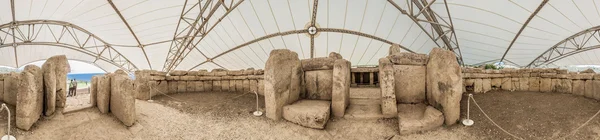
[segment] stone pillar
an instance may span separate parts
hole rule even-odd
[[[584,83],[585,84],[583,80],[580,80],[576,79],[578,80],[573,80],[572,83],[572,92],[573,94],[583,96],[585,91],[584,87]],[[559,84],[561,85],[556,87],[559,88],[561,89],[564,88],[562,84]]]
[[[18,105],[16,107],[16,124],[18,128],[25,130],[29,130],[34,123],[39,119],[42,113],[43,109],[44,96],[43,89],[43,81],[42,70],[38,66],[32,65],[25,66],[25,70],[20,73],[20,78],[18,82],[18,95],[16,101]]]
[[[443,112],[445,119],[445,125],[452,125],[456,123],[460,116],[460,102],[462,98],[462,74],[461,69],[453,52],[439,48],[433,48],[430,53],[427,65],[427,98],[430,104],[431,105],[439,109]]]
[[[107,113],[109,112],[109,108],[111,84],[110,75],[112,74],[108,73],[110,74],[106,74],[98,78],[98,87],[97,102],[97,106],[100,112],[103,113]],[[48,115],[48,112],[45,114]]]
[[[482,79],[482,87],[483,93],[485,93],[489,91],[491,91],[491,79],[489,78],[484,78],[486,79]]]
[[[351,84],[356,85],[356,78],[355,73],[351,73]]]
[[[374,85],[374,73],[373,72],[369,72],[370,80],[369,78],[369,83],[370,85]]]
[[[594,98],[594,94],[595,90],[594,92],[593,80],[585,80],[584,89],[584,96],[588,98]]]
[[[281,49],[276,49],[271,51],[268,59],[265,66],[264,75],[265,100],[266,114],[267,117],[274,120],[281,120],[283,111],[283,106],[295,101],[289,99],[292,97],[299,97],[300,82],[301,78],[302,70],[301,64],[299,59],[297,53],[293,52],[289,50]]]
[[[349,61],[341,59],[338,59],[334,61],[333,75],[332,100],[332,105],[331,103],[333,115],[336,117],[343,117],[346,109],[349,104],[349,99],[350,79],[351,75],[350,70],[351,63]],[[373,73],[371,73],[371,77],[373,77]]]
[[[393,65],[389,59],[387,58],[380,58],[379,61],[379,76],[382,99],[381,110],[382,108],[382,114],[387,118],[392,118],[396,116],[398,112],[397,107],[397,101],[395,93],[395,87],[394,72]]]
[[[479,79],[474,79],[474,84],[473,88],[475,93],[483,93],[483,80],[478,78]]]
[[[5,77],[4,82],[4,102],[7,104],[15,106],[17,101],[18,87],[20,75],[18,73],[14,72],[11,72]],[[54,100],[47,103],[51,103],[52,112],[54,112],[55,104],[55,98]],[[50,99],[53,99],[54,96],[50,96],[49,100]]]
[[[114,74],[111,78],[111,83],[110,106],[110,110],[114,116],[120,120],[124,125],[128,126],[132,126],[136,119],[136,115],[135,98],[135,92],[133,81],[125,74]]]

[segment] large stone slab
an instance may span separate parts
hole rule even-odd
[[[540,83],[541,85],[540,77],[530,77],[529,80],[529,90],[527,91],[539,92],[540,90],[540,85],[541,87]]]
[[[396,54],[387,56],[388,59],[395,65],[415,65],[422,66],[426,65],[428,60],[428,56],[424,54],[420,54],[407,52],[403,52]]]
[[[388,54],[389,55],[393,55],[401,53],[401,48],[399,44],[393,44],[389,47]]]
[[[520,86],[520,78],[516,78],[514,77],[512,78],[511,79],[512,87],[511,91],[519,90],[521,89]]]
[[[287,105],[283,107],[283,118],[289,121],[300,125],[306,127],[320,129],[324,129],[330,115],[330,105],[331,105],[330,101],[314,100],[300,100],[291,105]]]
[[[250,80],[248,79],[244,79],[242,82],[242,87],[243,87],[242,89],[244,93],[248,93],[251,92],[250,89]]]
[[[491,85],[493,89],[497,89],[501,88],[502,84],[502,78],[492,78],[491,81]]]
[[[7,75],[4,79],[4,102],[7,104],[15,106],[17,102],[18,88],[20,75],[19,74],[15,72],[11,72],[11,73]]]
[[[42,70],[38,66],[32,65],[26,66],[24,71],[20,73],[20,78],[18,82],[18,91],[16,111],[16,124],[18,128],[25,130],[29,130],[34,123],[39,119],[42,114],[43,108],[43,100],[44,95],[43,90],[43,83]]]
[[[484,78],[486,79],[482,79],[483,94],[484,93],[491,91],[492,88],[491,83],[491,79],[489,78]]]
[[[379,76],[381,92],[382,104],[381,103],[382,114],[387,118],[392,118],[396,116],[397,114],[397,103],[395,91],[395,78],[393,65],[389,59],[385,58],[380,58],[379,61]]]
[[[237,90],[236,91],[236,86],[235,82],[236,84],[235,80],[231,79],[230,81],[229,79],[229,91],[232,92],[236,92]]]
[[[572,83],[572,92],[574,95],[578,95],[583,96],[585,92],[585,81],[583,80],[573,80]],[[559,88],[558,85],[557,88]],[[564,85],[559,85],[562,86]]]
[[[444,124],[444,118],[443,113],[431,106],[427,106],[423,104],[398,104],[398,116],[399,130],[401,135],[403,135],[430,130],[440,127]]]
[[[335,61],[333,70],[332,101],[331,99],[333,116],[338,117],[342,117],[345,115],[345,111],[349,104],[349,95],[351,78],[350,75],[350,68],[351,64],[348,60],[339,59]]]
[[[264,97],[264,80],[258,80],[258,93],[259,95],[263,95]]]
[[[529,78],[519,78],[519,91],[528,91],[529,89]]]
[[[204,91],[207,92],[212,92],[213,90],[213,81],[203,81]]]
[[[169,80],[171,81],[168,81],[168,94],[172,94],[177,93],[178,89],[178,82],[173,80]]]
[[[222,88],[221,83],[221,81],[220,80],[217,80],[213,81],[213,84],[212,91],[219,92],[220,92]]]
[[[150,87],[149,82],[152,76],[150,74],[154,72],[150,70],[138,70],[134,72],[135,76],[134,85],[135,90],[138,91],[136,95],[135,94],[136,99],[145,100],[151,99],[150,98]]]
[[[5,93],[4,88],[4,79],[0,80],[0,101],[4,102],[4,91]]]
[[[573,93],[572,90],[573,88],[572,87],[573,83],[572,85],[572,80],[570,79],[558,79],[559,82],[558,83],[560,84],[554,85],[557,91],[557,92],[562,93]]]
[[[281,49],[278,49],[271,51],[268,59],[265,66],[264,75],[265,102],[266,112],[266,116],[271,119],[276,120],[281,119],[283,112],[283,106],[294,102],[298,99],[300,92],[300,85],[302,78],[300,75],[302,75],[302,65],[298,57],[297,53],[293,52],[289,50]]]
[[[475,93],[483,93],[483,80],[481,79],[474,79],[473,89]]]
[[[151,88],[150,93],[149,93],[151,97],[158,95],[168,94],[168,84],[166,80],[162,80],[160,81],[149,81],[150,87]]]
[[[552,79],[550,78],[540,78],[540,92],[552,92],[553,90],[552,83]]]
[[[301,62],[302,68],[304,71],[323,70],[332,70],[333,68],[334,61],[338,59],[336,59],[332,58],[321,57],[317,58],[307,59],[302,59]]]
[[[426,97],[426,66],[410,65],[393,65],[394,70],[395,92],[397,103],[421,103],[425,101]]]
[[[177,93],[186,93],[187,91],[187,81],[183,81],[179,80],[181,81],[177,81]]]
[[[594,98],[594,91],[595,93],[594,89],[593,80],[585,80],[584,87],[584,96],[588,98]]]
[[[55,63],[56,69],[56,85],[57,83],[56,90],[56,107],[63,108],[66,106],[66,98],[67,100],[66,94],[68,89],[67,84],[67,73],[70,72],[70,66],[65,55],[57,55],[59,56],[54,56],[49,58],[45,63]]]
[[[97,106],[101,113],[108,113],[109,111],[110,96],[111,90],[111,85],[110,74],[106,74],[106,75],[98,77],[98,86],[97,91],[98,89],[97,100]]]
[[[258,81],[256,80],[249,80],[249,87],[250,89],[248,90],[252,93],[256,93],[254,92],[258,93]]]
[[[92,76],[90,88],[90,103],[92,106],[96,106],[97,100],[98,85],[98,81],[100,76],[95,75],[97,76]]]
[[[317,70],[313,71],[306,71],[304,77],[305,85],[305,89],[307,96],[308,94],[307,99],[324,100],[331,100],[332,93],[333,77],[333,70]]]
[[[599,100],[600,102],[600,92],[598,92],[600,89],[600,79],[597,79],[593,80],[593,91],[595,91],[594,94],[594,99]]]
[[[437,108],[441,109],[445,117],[445,125],[451,125],[455,124],[458,120],[460,116],[460,101],[462,98],[462,78],[461,69],[453,52],[439,48],[433,48],[429,55],[429,60],[427,64],[427,98],[430,104]]]
[[[512,81],[510,77],[504,77],[506,78],[502,78],[502,82],[501,86],[502,90],[511,91],[512,89]]]
[[[243,80],[235,80],[235,87],[236,91],[242,93],[243,91]]]
[[[230,92],[229,86],[230,86],[229,80],[221,80],[221,91],[226,92]]]
[[[127,126],[131,126],[135,123],[136,119],[135,95],[135,91],[133,82],[127,75],[119,74],[115,74],[111,79],[111,85],[110,106],[110,110],[114,116],[120,120],[123,124]]]

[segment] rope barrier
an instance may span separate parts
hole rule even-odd
[[[504,129],[500,126],[487,115],[475,100],[473,96],[471,95],[473,94],[469,94],[469,99],[473,100],[473,101],[476,106],[489,121],[494,125],[505,133],[515,138],[520,140],[524,140],[524,139],[513,134]],[[467,108],[469,111],[469,106]]]
[[[170,96],[163,92],[159,90],[155,89],[151,86],[148,84],[151,90],[157,91],[157,92],[170,98],[176,100],[180,102],[183,102],[193,104],[201,104],[197,102],[184,100],[180,99]],[[240,95],[236,96],[232,98],[227,101],[223,102],[219,104],[214,104],[216,105],[211,106],[211,109],[215,107],[229,102],[229,101],[233,101],[233,100],[241,97],[249,93],[245,92]],[[151,95],[150,97],[152,97]]]

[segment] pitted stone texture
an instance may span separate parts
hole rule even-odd
[[[191,93],[196,92],[197,92],[199,91],[196,91],[195,82],[196,81],[187,81],[186,84],[186,91]]]
[[[519,78],[519,91],[528,91],[529,89],[529,78]]]
[[[332,111],[334,116],[337,117],[342,117],[345,115],[345,111],[349,104],[349,95],[351,80],[351,75],[350,68],[351,64],[348,60],[339,59],[335,61],[333,70],[332,101]]]
[[[293,52],[289,50],[281,49],[277,49],[272,51],[271,51],[268,59],[265,66],[264,75],[265,102],[266,112],[266,116],[271,119],[276,120],[281,119],[283,112],[283,107],[286,105],[296,101],[299,97],[302,77],[302,65],[298,57],[297,53]]]
[[[338,53],[334,52],[330,52],[329,55],[328,59],[329,58],[336,59],[343,59],[342,55]]]
[[[24,71],[20,73],[20,78],[18,82],[18,95],[16,100],[17,104],[16,109],[16,124],[18,128],[25,130],[29,130],[34,123],[39,119],[42,114],[43,108],[43,83],[42,70],[38,66],[32,65],[26,66]]]
[[[163,80],[161,81],[149,81],[149,84],[151,89],[149,93],[151,98],[152,96],[167,94],[168,92],[168,85],[167,81]]]
[[[252,92],[250,90],[250,80],[249,79],[245,79],[241,82],[244,82],[242,84],[243,88],[243,92],[246,93]]]
[[[212,91],[219,92],[220,92],[222,88],[221,83],[221,81],[220,80],[216,80],[214,81],[213,82]]]
[[[483,80],[481,79],[475,79],[473,80],[474,82],[473,89],[475,93],[483,93]]]
[[[307,99],[324,100],[331,100],[332,89],[333,81],[333,70],[319,70],[317,71],[307,71],[306,70],[304,79],[305,81],[305,88],[307,96]]]
[[[226,92],[230,92],[229,86],[230,86],[229,80],[222,80],[221,83],[221,91]]]
[[[540,78],[540,92],[552,92],[553,90],[552,83],[552,79],[548,78]]]
[[[98,85],[98,80],[100,76],[92,76],[90,88],[90,103],[92,106],[96,106],[97,99]]]
[[[331,105],[330,101],[312,100],[300,100],[293,104],[284,106],[283,109],[283,118],[289,121],[300,125],[306,127],[320,129],[324,129],[330,115],[330,105]]]
[[[486,79],[482,79],[483,94],[484,93],[491,91],[492,87],[491,86],[491,79],[487,78]]]
[[[437,128],[443,125],[444,121],[444,117],[442,113],[433,107],[422,104],[398,104],[398,114],[399,130],[401,135],[403,135],[430,130]]]
[[[520,82],[520,78],[516,78],[514,77],[512,78],[511,79],[512,87],[511,91],[519,90],[521,89],[520,86],[521,85]]]
[[[115,74],[111,79],[111,85],[110,106],[110,110],[123,124],[127,126],[131,126],[135,123],[136,119],[135,100],[135,91],[133,82],[127,75],[121,74]]]
[[[134,85],[135,90],[138,91],[136,95],[135,96],[137,99],[146,100],[150,99],[149,95],[150,91],[150,88],[148,83],[151,78],[151,76],[150,74],[154,71],[148,70],[139,70],[134,72],[135,76]]]
[[[235,82],[236,84],[235,80],[229,80],[229,91],[232,92],[236,92],[237,91],[236,88],[236,86]]]
[[[511,78],[507,77],[509,78],[502,78],[502,84],[501,86],[502,90],[511,91],[512,89],[512,84],[513,86]]]
[[[323,70],[332,70],[333,68],[334,61],[338,59],[336,59],[332,58],[321,57],[317,58],[307,59],[302,59],[301,62],[302,68],[304,71]]]
[[[61,108],[65,107],[67,98],[66,95],[68,89],[67,84],[67,73],[70,72],[70,66],[65,55],[59,55],[48,58],[45,63],[54,63],[56,67],[55,66],[56,74],[56,96],[56,107]]]
[[[417,65],[422,66],[426,65],[428,60],[428,56],[424,54],[420,54],[407,52],[403,52],[401,53],[387,56],[388,59],[395,65]]]
[[[177,91],[178,87],[178,82],[176,81],[168,81],[168,94],[172,94],[177,93],[178,89]]]
[[[395,87],[394,87],[397,103],[421,103],[425,101],[426,93],[426,66],[402,65],[394,65],[394,75]]]
[[[502,78],[492,78],[491,81],[491,86],[496,89],[499,89],[502,85]]]
[[[392,55],[401,53],[401,48],[399,44],[393,44],[389,47],[388,54],[388,55]]]
[[[572,81],[574,80],[568,79],[556,79],[556,84],[554,81],[555,79],[553,79],[553,85],[555,89],[555,92],[564,93],[573,93],[573,86]],[[581,95],[583,95],[582,93]]]
[[[588,98],[594,98],[594,94],[595,90],[594,92],[593,80],[585,80],[584,87],[584,96]]]
[[[540,85],[541,87],[540,83],[541,85],[540,77],[532,77],[528,78],[529,80],[529,90],[527,91],[539,92],[540,90]]]
[[[600,102],[600,92],[598,92],[600,89],[600,79],[596,80],[594,80],[593,83],[594,99],[599,100]]]
[[[573,80],[572,83],[572,93],[576,95],[580,95],[583,96],[585,92],[585,81],[583,80]]]
[[[4,79],[4,102],[7,104],[12,105],[16,105],[18,92],[18,89],[20,74],[19,74],[15,72],[11,72],[11,73],[7,75]]]
[[[205,92],[209,92],[213,91],[213,81],[203,81],[203,85],[204,89]]]
[[[453,52],[439,48],[433,48],[430,53],[430,57],[427,66],[427,98],[430,104],[437,108],[441,108],[443,113],[445,116],[445,125],[451,125],[455,124],[458,120],[460,116],[460,101],[462,97],[462,78],[461,69]]]
[[[177,81],[177,93],[183,93],[187,92],[187,81]]]
[[[98,77],[98,87],[97,102],[97,106],[101,113],[107,113],[109,112],[109,108],[111,89],[111,83],[110,76],[108,76],[112,74],[108,74]]]
[[[397,102],[395,92],[395,83],[394,70],[393,65],[389,59],[385,58],[380,58],[379,61],[379,76],[381,92],[382,104],[381,103],[382,114],[387,118],[392,118],[396,116],[397,114]]]
[[[195,85],[195,90],[198,92],[204,92],[205,91],[203,81],[195,81],[193,82]]]

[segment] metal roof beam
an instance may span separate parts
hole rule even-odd
[[[598,36],[600,36],[600,26],[596,26],[584,30],[574,34],[574,35],[570,36],[554,45],[552,47],[545,51],[529,63],[526,67],[538,67],[549,64],[572,55],[582,52],[593,50],[599,48],[599,45],[589,44],[589,40],[593,38],[599,41]],[[585,41],[581,41],[575,45],[570,44],[573,42],[576,42],[579,37]]]
[[[136,35],[134,31],[133,31],[131,27],[128,23],[127,21],[123,16],[120,11],[115,5],[112,1],[113,0],[108,0],[108,2],[112,7],[115,11],[126,26],[135,39],[138,44],[138,47],[141,48],[150,69],[152,69],[152,66],[150,62],[146,52],[142,44],[139,39]]]
[[[505,58],[505,57],[520,35],[528,25],[530,22],[545,5],[549,0],[543,0],[534,12],[533,12],[522,26],[513,39],[507,48],[502,57],[500,60],[502,62]]]

